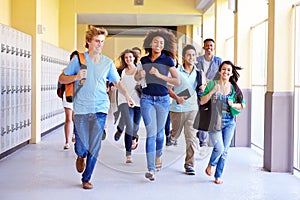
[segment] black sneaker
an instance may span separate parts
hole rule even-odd
[[[195,175],[195,170],[192,168],[194,167],[188,166],[186,167],[185,168],[185,173],[188,175]]]

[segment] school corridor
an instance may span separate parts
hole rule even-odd
[[[133,153],[133,163],[125,164],[125,151],[123,137],[117,142],[113,139],[115,128],[111,115],[108,117],[107,136],[103,142],[101,152],[91,181],[94,185],[93,190],[84,190],[81,186],[81,175],[76,171],[75,164],[76,157],[73,144],[69,150],[63,150],[64,135],[62,126],[52,131],[43,137],[41,142],[37,144],[29,144],[3,159],[0,160],[0,192],[2,200],[18,200],[22,199],[35,200],[51,200],[55,199],[59,200],[68,199],[76,200],[89,199],[117,200],[122,199],[139,200],[137,199],[150,200],[155,199],[159,200],[168,199],[176,200],[187,199],[201,199],[242,200],[300,200],[300,179],[289,173],[265,172],[262,167],[263,156],[251,148],[237,147],[230,148],[223,179],[224,183],[220,185],[215,184],[212,177],[208,177],[204,172],[209,158],[208,153],[204,156],[197,152],[196,159],[196,175],[186,175],[183,168],[185,148],[185,142],[182,134],[177,146],[164,147],[163,160],[163,169],[156,174],[156,180],[151,182],[143,176],[146,171],[145,140],[145,130],[143,125],[139,132],[140,138],[138,147]]]

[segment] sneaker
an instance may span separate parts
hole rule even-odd
[[[66,143],[63,148],[65,149],[63,150],[66,150],[70,148],[70,147],[69,143]]]
[[[185,168],[185,173],[188,175],[195,175],[195,170],[192,168],[194,167],[188,166],[186,167]]]
[[[129,155],[127,156],[126,157],[126,163],[133,163],[132,157]]]
[[[92,183],[90,182],[83,182],[82,184],[82,188],[85,189],[92,189],[93,187]]]
[[[86,163],[85,165],[85,158],[80,157],[78,156],[76,160],[76,168],[79,173],[82,173],[84,171]]]
[[[103,130],[102,141],[105,140],[106,137],[106,133],[105,129]]]
[[[117,131],[116,132],[114,136],[114,140],[117,141],[119,140],[122,134],[121,132]]]
[[[154,181],[155,179],[155,177],[154,172],[148,171],[150,172],[146,172],[145,174],[145,178],[149,179],[150,181]]]
[[[170,138],[167,142],[166,145],[166,146],[177,145],[177,140],[174,140]]]

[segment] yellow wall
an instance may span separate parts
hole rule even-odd
[[[208,39],[206,38],[211,38],[215,40],[215,4],[213,4],[203,15],[203,40]],[[203,45],[204,44],[200,45],[203,46]]]
[[[0,0],[0,23],[5,25],[10,26],[11,22],[10,18],[11,10],[11,5],[10,0]]]
[[[77,24],[77,47],[76,49],[81,52],[82,52],[86,51],[85,44],[85,33],[88,29],[88,25],[86,24]]]
[[[251,88],[252,79],[251,62],[251,48],[252,50],[251,42],[252,44],[251,37],[251,27],[252,27],[261,22],[267,18],[266,13],[264,9],[265,2],[258,0],[251,1],[239,1],[237,13],[235,15],[235,64],[244,67],[240,72],[242,78],[239,80],[240,84],[245,88]],[[255,14],[253,14],[252,10],[255,10]],[[259,48],[258,46],[253,48]],[[251,17],[248,16],[251,15]]]
[[[71,52],[75,49],[76,49],[77,35],[77,17],[75,9],[77,5],[77,1],[75,0],[59,0],[60,3],[59,8],[59,47],[60,47],[67,50]],[[85,3],[87,4],[86,2],[90,2],[89,1],[85,1]],[[89,6],[92,7],[94,6]]]
[[[293,31],[289,28],[293,26],[293,20],[294,16],[292,10],[293,0],[279,1],[272,0],[269,5],[269,16],[268,24],[269,22],[268,43],[268,54],[267,87],[267,91],[277,92],[292,91],[294,90],[294,70],[293,55],[294,49],[292,48],[294,44],[293,41]]]
[[[144,36],[129,37],[125,36],[120,36],[114,37],[107,37],[105,43],[103,50],[103,54],[109,57],[114,60],[118,58],[118,57],[121,53],[123,51],[126,49],[130,49],[136,46],[142,49],[143,42],[144,38]]]
[[[228,1],[226,0],[217,0],[215,5],[216,9],[215,14],[216,12],[216,24],[215,22],[216,30],[215,34],[216,50],[217,50],[215,53],[224,60],[228,60],[230,58],[226,58],[226,40],[234,36],[234,15],[232,11],[228,9]],[[233,54],[234,49],[232,49],[232,53],[228,53],[229,55]]]
[[[41,3],[41,25],[43,25],[46,29],[45,33],[42,34],[41,37],[42,40],[52,44],[56,46],[59,46],[59,14],[60,16],[59,9],[59,0],[42,0]]]
[[[160,14],[169,14],[171,13],[176,14],[180,13],[181,14],[191,14],[195,13],[199,14],[199,11],[195,9],[195,0],[162,0],[164,1],[158,0],[145,0],[143,6],[134,6],[134,0],[111,0],[104,3],[100,0],[88,0],[90,1],[82,0],[76,0],[76,12],[79,13],[136,13],[140,13],[147,14],[151,13]],[[67,1],[73,1],[69,0]]]

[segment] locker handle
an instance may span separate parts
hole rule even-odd
[[[15,47],[13,47],[12,46],[11,51],[12,56],[16,51],[15,52]]]
[[[4,128],[3,126],[1,129],[1,136],[3,136],[7,133],[6,132]]]
[[[9,45],[6,45],[6,53],[9,53],[11,50]]]
[[[5,45],[6,44],[1,44],[1,52],[4,52],[6,50]]]

